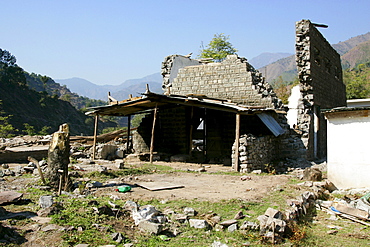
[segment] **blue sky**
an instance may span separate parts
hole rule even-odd
[[[230,36],[230,41],[238,51],[238,55],[250,59],[264,52],[283,52],[294,53],[295,35],[294,25],[296,21],[309,18],[312,22],[328,24],[329,29],[319,29],[330,43],[337,43],[370,31],[370,0],[338,0],[334,1],[316,0],[309,1],[277,0],[161,0],[43,0],[0,0],[1,7],[0,38],[0,48],[10,51],[17,59],[17,63],[27,71],[49,76],[55,79],[63,79],[78,77],[86,79],[96,84],[119,84],[128,79],[140,78],[160,71],[161,63],[166,55],[193,53],[193,57],[199,54],[201,44],[207,45],[215,33],[223,33]]]

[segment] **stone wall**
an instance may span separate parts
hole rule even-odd
[[[339,53],[334,50],[328,42],[309,20],[302,20],[296,23],[296,58],[298,73],[300,83],[301,103],[298,112],[297,127],[302,133],[302,140],[307,149],[307,159],[322,158],[326,156],[326,122],[322,113],[321,109],[331,108],[346,105],[346,101],[345,86],[342,80],[342,73]]]
[[[177,76],[173,81],[171,85],[171,94],[186,95],[192,94],[205,95],[211,98],[230,100],[234,102],[252,106],[260,106],[268,108],[281,108],[282,104],[273,91],[271,87],[263,78],[261,73],[250,65],[245,58],[240,58],[236,55],[230,55],[220,63],[211,63],[193,66],[189,66],[179,69]],[[164,87],[168,85],[164,83]]]
[[[239,152],[240,172],[245,173],[250,172],[254,170],[264,170],[266,164],[269,164],[272,160],[276,158],[276,137],[269,135],[257,137],[251,134],[241,135],[239,141]],[[236,149],[235,142],[232,148],[232,166],[235,167],[235,147]]]

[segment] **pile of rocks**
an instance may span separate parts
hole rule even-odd
[[[239,140],[239,153],[240,171],[244,173],[252,172],[254,170],[262,170],[266,167],[263,167],[270,162],[274,156],[275,152],[275,142],[273,136],[267,136],[257,137],[251,134],[242,135]],[[235,167],[235,147],[236,149],[235,142],[232,149],[232,160],[233,162],[232,166]]]

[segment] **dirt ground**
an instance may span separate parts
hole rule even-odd
[[[239,198],[246,201],[258,201],[264,197],[269,192],[282,187],[287,183],[291,175],[270,175],[242,174],[237,176],[217,174],[219,172],[232,172],[231,167],[227,167],[219,165],[206,165],[203,172],[198,171],[201,167],[197,164],[157,162],[154,164],[169,166],[178,170],[194,171],[192,172],[172,172],[164,174],[158,173],[134,176],[127,176],[109,180],[103,183],[103,187],[91,189],[94,196],[109,196],[113,195],[123,200],[130,200],[134,201],[155,199],[162,200],[179,200],[177,199],[191,200],[195,199],[202,200],[215,201],[233,199]],[[24,241],[20,246],[34,247],[37,246],[58,246],[61,242],[61,232],[57,231],[48,231],[47,234],[42,234],[42,229],[48,227],[48,223],[38,223],[31,221],[24,225],[16,227],[9,225],[12,219],[7,219],[2,215],[4,219],[0,221],[3,225],[9,229],[14,229],[15,232],[25,232]],[[32,176],[17,176],[13,177],[4,177],[0,182],[0,191],[8,190],[23,191],[30,186],[34,186],[39,178]],[[161,183],[183,186],[180,188],[152,191],[138,186],[143,183]],[[117,169],[114,163],[101,163],[97,162],[96,165],[82,165],[80,166],[88,172],[95,169],[97,165],[103,165],[111,169]],[[126,184],[132,186],[131,192],[121,193],[115,191],[118,185]],[[9,164],[11,168],[21,164]],[[23,197],[26,200],[29,196],[26,192]],[[16,205],[10,213],[16,213]],[[140,162],[133,165],[140,166]]]
[[[265,194],[282,186],[288,181],[291,175],[285,175],[263,176],[255,174],[247,174],[238,176],[213,174],[219,172],[232,172],[231,167],[219,165],[209,165],[205,166],[205,172],[196,172],[201,168],[198,164],[182,163],[157,162],[154,164],[169,166],[176,169],[195,171],[191,173],[178,172],[163,174],[156,173],[147,175],[136,176],[130,180],[122,181],[133,188],[130,192],[122,193],[118,193],[114,191],[115,187],[98,188],[94,195],[113,194],[124,200],[151,199],[167,200],[182,199],[190,200],[195,199],[213,201],[225,200],[239,198],[245,200],[260,200]],[[153,191],[140,187],[141,184],[149,185],[153,184],[162,183],[165,185],[174,185],[183,186],[182,188],[166,189]],[[117,179],[109,182],[118,182]],[[243,182],[242,178],[247,178]]]
[[[263,197],[267,193],[283,186],[294,175],[268,175],[246,174],[239,174],[241,176],[216,174],[220,172],[232,172],[231,166],[213,165],[204,165],[205,171],[201,172],[197,171],[202,167],[198,164],[186,163],[156,162],[154,164],[172,167],[177,170],[192,171],[187,173],[183,172],[173,172],[164,174],[158,173],[125,177],[107,180],[101,188],[93,188],[92,191],[95,196],[114,195],[118,196],[122,200],[140,200],[152,199],[167,200],[182,199],[191,200],[193,199],[215,201],[239,198],[243,200],[257,200]],[[21,190],[35,182],[35,178],[26,178],[21,176],[17,177],[12,177],[0,182],[0,190]],[[114,162],[105,162],[100,163],[96,161],[96,165],[79,165],[87,172],[94,170],[97,165],[102,165],[113,170],[117,169]],[[181,188],[166,188],[154,191],[139,186],[143,184],[148,185],[154,184],[176,186]],[[131,192],[121,193],[115,191],[118,185],[125,185],[131,185]],[[10,168],[17,166],[25,164],[9,164]],[[135,162],[133,166],[141,166],[142,162]]]

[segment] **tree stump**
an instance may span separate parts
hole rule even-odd
[[[51,142],[49,147],[48,154],[48,169],[45,175],[49,182],[50,186],[56,189],[62,185],[64,185],[64,190],[68,190],[67,189],[69,183],[68,172],[68,168],[70,152],[69,133],[69,128],[68,124],[64,124],[59,127],[59,131],[53,133]]]

